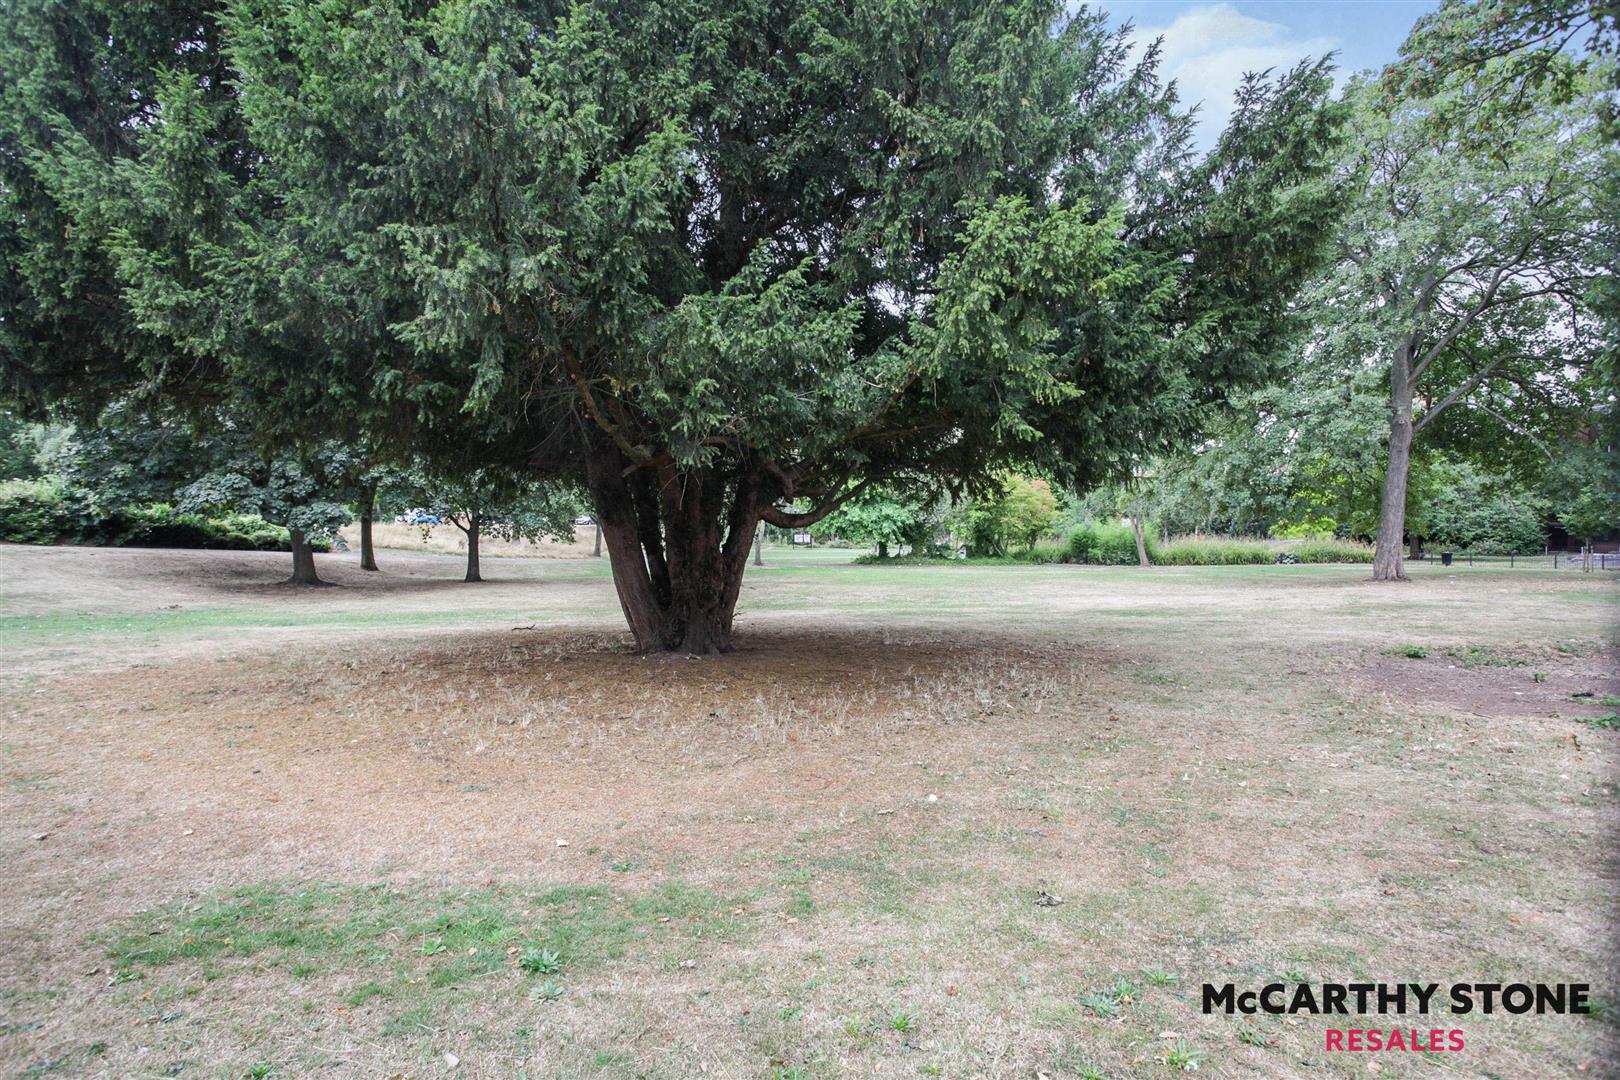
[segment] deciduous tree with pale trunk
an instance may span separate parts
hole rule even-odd
[[[1319,322],[1310,362],[1334,365],[1350,381],[1369,365],[1384,370],[1388,395],[1388,439],[1373,575],[1376,580],[1404,580],[1403,550],[1414,439],[1452,409],[1470,409],[1492,419],[1498,440],[1517,439],[1548,396],[1560,394],[1597,352],[1597,326],[1587,301],[1603,271],[1599,241],[1603,224],[1597,194],[1613,158],[1601,130],[1606,86],[1612,81],[1611,58],[1546,55],[1529,64],[1522,48],[1436,73],[1431,58],[1409,47],[1381,79],[1357,82],[1348,93],[1354,106],[1344,165],[1346,209],[1334,268],[1306,300]],[[1433,17],[1490,28],[1493,4],[1452,4]],[[1427,64],[1420,79],[1410,69]]]

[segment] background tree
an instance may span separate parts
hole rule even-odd
[[[1467,463],[1439,467],[1435,493],[1426,510],[1426,533],[1437,546],[1479,554],[1540,553],[1545,545],[1546,502],[1535,492],[1527,491],[1505,477],[1484,472]]]
[[[350,519],[350,493],[340,486],[355,473],[352,460],[343,446],[326,446],[324,455],[312,455],[301,459],[286,455],[268,455],[249,444],[179,491],[181,509],[204,511],[226,510],[254,514],[270,522],[287,527],[291,538],[292,572],[286,583],[297,585],[325,585],[317,573],[311,539],[334,536]]]
[[[914,549],[930,543],[941,524],[941,516],[935,511],[941,496],[927,487],[901,487],[886,485],[880,488],[868,488],[844,502],[816,526],[815,533],[855,542],[876,545],[879,557],[889,557],[889,545],[909,545]]]
[[[1033,547],[1058,518],[1058,502],[1047,481],[1014,475],[1000,477],[997,486],[969,499],[954,512],[951,519],[954,529],[963,536],[971,552],[982,555],[1005,556],[1014,544],[1022,544],[1026,550]]]
[[[574,521],[582,502],[577,493],[538,483],[532,475],[479,468],[467,468],[440,473],[426,472],[414,484],[420,495],[419,504],[463,534],[467,552],[465,582],[482,582],[479,544],[482,537],[491,535],[506,541],[537,541],[550,537],[569,542],[574,538]]]
[[[1540,55],[1535,77],[1512,78],[1523,56],[1496,56],[1417,79],[1400,77],[1414,59],[1410,44],[1386,81],[1360,81],[1349,92],[1354,108],[1344,166],[1349,187],[1334,269],[1307,301],[1320,312],[1322,331],[1311,357],[1353,378],[1363,366],[1381,371],[1388,380],[1389,426],[1374,578],[1400,579],[1413,438],[1454,408],[1469,407],[1496,418],[1498,439],[1512,439],[1531,400],[1565,378],[1569,368],[1589,361],[1595,327],[1583,302],[1594,278],[1598,224],[1592,194],[1603,177],[1604,145],[1598,128],[1603,62]],[[1456,34],[1487,31],[1494,6],[1450,4],[1445,10]]]

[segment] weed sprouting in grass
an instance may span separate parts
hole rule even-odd
[[[540,1002],[555,1001],[563,995],[563,988],[556,982],[552,980],[547,980],[534,984],[527,993],[531,1001]]]
[[[1167,971],[1145,966],[1139,968],[1139,972],[1150,985],[1163,987],[1173,985],[1178,982],[1177,976]]]
[[[553,974],[561,971],[563,965],[560,954],[555,950],[538,946],[528,946],[523,949],[519,958],[519,967],[530,974]]]
[[[257,1063],[249,1066],[244,1075],[250,1080],[263,1080],[274,1075],[273,1065],[266,1063]]]
[[[1236,1037],[1239,1042],[1247,1045],[1264,1048],[1271,1045],[1270,1041],[1263,1035],[1254,1029],[1245,1026],[1237,1028]]]
[[[907,1034],[915,1031],[919,1023],[918,1019],[915,1015],[902,1011],[897,1011],[891,1015],[888,1021],[888,1027],[896,1032]]]
[[[1390,652],[1390,654],[1407,658],[1420,659],[1428,656],[1428,648],[1412,644],[1406,644]]]
[[[1170,1048],[1165,1057],[1165,1064],[1172,1069],[1184,1071],[1195,1071],[1200,1067],[1201,1061],[1200,1055],[1196,1049],[1178,1041]]]
[[[1612,712],[1598,716],[1580,718],[1581,722],[1589,726],[1600,729],[1613,729],[1620,728],[1620,712]]]
[[[1120,978],[1107,986],[1100,989],[1092,990],[1081,997],[1080,1004],[1100,1017],[1111,1017],[1117,1015],[1123,1006],[1134,1003],[1140,995],[1137,987],[1127,979]]]

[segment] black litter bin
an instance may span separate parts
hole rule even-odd
[[[1452,564],[1453,556],[1453,552],[1447,551],[1442,553],[1441,557],[1443,566],[1449,566]]]

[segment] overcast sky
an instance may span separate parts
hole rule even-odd
[[[1117,0],[1096,4],[1109,12],[1118,23],[1132,22],[1139,40],[1165,39],[1165,74],[1178,82],[1184,104],[1203,102],[1199,144],[1207,149],[1224,126],[1230,112],[1231,94],[1245,71],[1289,67],[1302,58],[1337,51],[1340,81],[1351,71],[1380,67],[1394,58],[1415,19],[1438,6],[1436,0],[1232,0],[1213,4],[1182,0]]]

